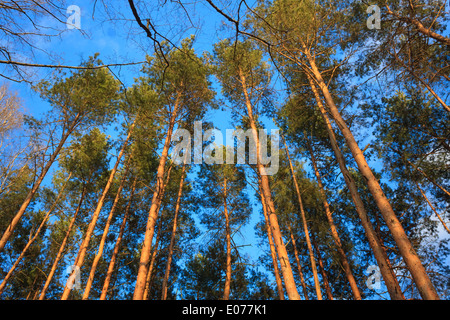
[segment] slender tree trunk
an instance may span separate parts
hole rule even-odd
[[[13,273],[23,258],[30,247],[38,237],[42,229],[46,224],[50,216],[54,210],[67,184],[71,177],[72,173],[70,173],[64,184],[59,192],[57,197],[51,207],[46,213],[44,217],[34,235],[27,243],[19,256],[5,277],[0,285],[0,295],[2,294],[7,284]]]
[[[288,225],[290,236],[294,251],[294,255],[296,260],[298,272],[303,290],[303,295],[304,293],[305,300],[309,300],[307,289],[307,286],[304,277],[302,269],[301,262],[299,258],[298,250],[296,244],[295,238],[294,236],[290,225]]]
[[[127,221],[129,215],[129,211],[135,191],[137,181],[137,177],[135,177],[132,186],[129,200],[125,209],[124,215],[116,241],[111,259],[109,264],[107,273],[102,290],[100,297],[100,300],[105,300],[108,290],[112,275],[114,271],[115,265],[119,251]]]
[[[61,244],[56,257],[54,261],[43,288],[39,296],[39,300],[44,300],[46,292],[49,286],[56,271],[58,263],[62,257],[64,251],[72,230],[81,207],[87,192],[86,187],[83,187],[82,193],[77,207],[66,232],[66,234]]]
[[[254,118],[250,99],[248,95],[246,79],[241,70],[239,70],[239,75],[245,99],[246,105],[254,140],[256,142],[257,160],[257,166],[261,179],[262,196],[264,197],[267,205],[270,224],[278,256],[287,294],[290,300],[300,300],[300,296],[297,290],[289,258],[283,240],[281,231],[279,226],[275,208],[272,198],[269,180],[266,174],[265,168],[261,161],[260,144],[256,123]]]
[[[265,219],[266,229],[272,260],[273,265],[274,269],[274,274],[276,282],[278,295],[280,300],[285,300],[283,286],[278,264],[277,256],[273,240],[273,236],[271,230],[268,218],[267,209],[265,199],[262,194],[260,176],[258,185],[263,209],[263,214]]]
[[[81,245],[76,259],[74,265],[75,267],[68,279],[66,284],[62,295],[61,300],[67,300],[70,294],[72,286],[74,279],[73,274],[79,270],[83,264],[84,260],[89,244],[91,238],[93,233],[102,208],[108,192],[112,184],[113,180],[118,168],[119,164],[127,146],[135,125],[136,119],[132,124],[129,130],[126,138],[119,153],[115,164],[110,174],[109,178],[100,198],[97,204],[97,206],[92,216],[91,221],[86,232],[84,239]]]
[[[391,11],[390,7],[386,4],[385,6],[387,9],[387,13],[393,16],[398,20],[407,22],[415,26],[418,31],[424,35],[425,35],[438,41],[449,46],[450,44],[450,38],[444,36],[435,32],[431,31],[431,29],[430,28],[426,28],[421,22],[413,18],[409,17],[401,16],[395,12]]]
[[[445,223],[442,218],[432,204],[428,198],[425,193],[416,181],[414,181],[421,194],[428,204],[440,221],[447,232],[450,233],[450,229],[449,228]]]
[[[317,242],[315,238],[314,232],[312,232],[311,235],[312,243],[317,255],[319,267],[321,274],[322,274],[323,282],[327,296],[328,300],[333,300],[332,292],[324,266],[324,265],[320,251]]]
[[[378,238],[371,223],[357,189],[356,185],[347,168],[345,162],[345,160],[340,150],[332,127],[323,105],[318,91],[312,79],[308,77],[313,92],[317,103],[317,105],[325,123],[325,127],[329,136],[331,145],[347,186],[349,189],[356,210],[360,219],[368,240],[378,264],[381,273],[391,298],[394,300],[403,300],[404,298],[394,273],[387,262],[387,258]]]
[[[80,114],[79,113],[71,123],[67,130],[63,135],[56,148],[51,155],[48,162],[45,165],[38,178],[35,182],[32,188],[27,195],[19,210],[12,220],[10,224],[5,231],[0,241],[0,253],[3,249],[12,234],[15,228],[19,222],[40,186],[47,173],[59,154],[64,144],[77,125],[80,118]]]
[[[148,272],[146,276],[145,290],[144,291],[143,300],[147,300],[151,290],[152,282],[153,270],[156,259],[156,257],[158,254],[159,247],[161,235],[163,231],[162,230],[162,219],[160,219],[159,224],[158,230],[154,247],[153,249]]]
[[[378,181],[374,175],[367,162],[352,133],[346,124],[335,104],[333,98],[318,69],[312,56],[307,51],[306,53],[313,73],[323,94],[331,114],[342,133],[353,156],[358,166],[359,170],[366,180],[369,189],[391,233],[423,299],[430,300],[439,300],[439,297],[431,281],[414,248],[408,238],[400,222],[394,212],[389,201],[382,190]]]
[[[411,161],[407,160],[406,160],[413,168],[419,172],[429,181],[435,186],[441,190],[442,191],[449,196],[450,196],[450,192],[443,187],[439,184],[433,179],[430,177],[422,170],[413,164]]]
[[[151,288],[151,279],[153,275],[153,269],[155,261],[158,251],[160,238],[162,233],[162,219],[160,219],[158,229],[159,227],[156,239],[154,248],[150,249],[153,250],[150,262],[150,266],[146,276],[145,288],[143,298],[143,300],[148,300],[148,296],[150,292]],[[170,179],[170,175],[172,167],[172,163],[168,170],[165,182],[162,188],[162,194],[161,199],[164,195],[165,191],[165,189]],[[157,215],[159,215],[159,211],[161,206],[161,201],[157,209]]]
[[[414,72],[414,70],[406,64],[403,60],[398,57],[397,53],[392,54],[388,53],[392,56],[417,80],[424,85],[427,89],[436,99],[446,110],[448,112],[450,112],[450,108],[444,101],[431,87],[426,81]]]
[[[85,289],[82,299],[87,300],[88,299],[94,278],[96,269],[99,262],[102,256],[107,237],[112,219],[123,188],[126,180],[129,168],[129,164],[132,157],[131,158],[131,154],[127,162],[125,171],[122,178],[112,206],[109,215],[107,219],[99,246],[98,251],[94,258],[91,268],[89,276]]]
[[[322,295],[318,275],[316,263],[313,250],[311,243],[307,222],[300,191],[298,183],[288,149],[286,142],[284,141],[286,153],[289,163],[291,173],[297,196],[297,198],[300,208],[300,210],[305,237],[310,259],[311,263],[311,267],[313,275],[316,293],[318,300],[322,300]]]
[[[224,195],[224,212],[226,228],[226,278],[224,287],[223,300],[229,300],[230,293],[231,279],[231,274],[232,270],[231,265],[231,237],[230,222],[227,203],[227,180],[228,179],[224,178],[223,197]]]
[[[140,261],[133,299],[136,300],[142,300],[143,298],[146,285],[146,281],[149,267],[151,251],[151,246],[153,238],[156,221],[158,217],[158,208],[162,200],[163,194],[164,176],[165,166],[168,155],[173,129],[178,112],[181,96],[178,95],[174,108],[171,115],[165,141],[162,153],[160,159],[157,171],[157,178],[155,190],[153,196],[148,218],[145,235],[143,243]]]
[[[323,186],[321,176],[319,171],[317,165],[312,146],[307,139],[307,144],[311,157],[312,163],[317,180],[323,204],[328,222],[330,226],[331,233],[339,255],[340,257],[341,263],[345,273],[348,280],[355,300],[361,300],[361,294],[354,277],[344,250],[335,224],[332,215],[327,199],[324,187]],[[307,138],[305,134],[305,140]]]
[[[161,299],[166,301],[167,295],[168,283],[170,272],[175,242],[177,227],[177,223],[178,215],[180,207],[182,193],[184,184],[185,174],[185,169],[186,163],[184,163],[182,169],[179,187],[176,203],[175,212],[173,220],[173,226],[172,231],[171,238],[168,250],[168,258],[166,263],[166,267],[163,281],[162,286],[162,295]]]

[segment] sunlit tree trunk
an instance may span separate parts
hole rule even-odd
[[[389,201],[382,190],[378,181],[374,175],[367,162],[352,133],[345,122],[334,102],[334,100],[316,65],[313,57],[306,50],[306,55],[310,64],[312,72],[324,97],[331,114],[342,134],[352,154],[361,173],[367,181],[367,185],[392,235],[421,295],[425,300],[438,300],[439,297],[431,281],[414,248],[408,238],[400,222],[394,212]]]
[[[42,170],[39,176],[34,183],[33,186],[27,195],[19,210],[12,220],[7,228],[4,232],[0,241],[0,253],[3,249],[12,234],[15,228],[19,222],[40,186],[50,168],[55,161],[59,154],[64,144],[68,138],[72,133],[79,122],[80,114],[78,114],[70,124],[67,129],[62,136],[61,139],[45,165]]]
[[[184,162],[182,169],[180,182],[177,197],[174,217],[173,220],[173,225],[170,242],[168,250],[168,255],[164,277],[162,285],[162,295],[161,299],[166,301],[167,297],[167,289],[171,266],[172,261],[176,235],[178,218],[178,214],[180,209],[181,199],[184,184],[185,174],[185,164]]]
[[[366,234],[366,236],[376,259],[381,273],[391,298],[394,300],[403,300],[404,298],[394,273],[387,262],[387,258],[368,216],[361,198],[358,192],[356,185],[347,168],[345,162],[345,160],[339,147],[332,127],[323,105],[318,90],[310,76],[309,78],[310,85],[315,97],[317,105],[325,123],[325,127],[329,136],[331,145],[349,191],[359,217]]]
[[[283,286],[278,264],[277,256],[273,240],[273,236],[271,230],[268,218],[267,209],[265,199],[262,195],[260,176],[258,185],[263,209],[263,213],[265,221],[266,229],[272,260],[273,265],[274,269],[274,274],[276,282],[278,295],[280,300],[285,300]]]
[[[296,260],[298,272],[305,299],[305,300],[309,300],[307,286],[304,277],[297,247],[295,239],[290,225],[288,225],[288,227],[290,234],[291,241],[293,248],[294,252],[294,256]]]
[[[2,294],[6,286],[14,271],[17,267],[23,258],[30,247],[38,237],[42,229],[46,224],[50,216],[58,203],[61,196],[72,174],[70,173],[64,185],[59,192],[57,197],[51,207],[46,213],[40,224],[33,237],[31,237],[23,249],[21,253],[12,266],[5,277],[0,285],[0,295]]]
[[[224,287],[223,300],[229,300],[230,293],[231,279],[231,274],[232,270],[231,265],[231,237],[230,222],[228,210],[227,199],[227,180],[228,179],[224,178],[223,193],[225,223],[226,239],[226,278]]]
[[[173,130],[180,105],[181,96],[179,94],[175,103],[173,111],[172,111],[164,144],[157,171],[156,184],[148,217],[145,235],[142,248],[140,262],[138,272],[133,299],[136,300],[142,300],[143,298],[146,285],[146,281],[151,257],[151,246],[153,238],[156,221],[158,217],[158,208],[162,202],[163,192],[165,166],[168,155]]]
[[[256,142],[257,160],[257,168],[261,178],[262,195],[265,199],[268,210],[269,220],[273,236],[277,254],[280,262],[281,272],[284,280],[286,291],[290,300],[300,300],[300,296],[297,290],[287,251],[284,244],[276,213],[275,206],[272,199],[271,190],[268,177],[265,173],[266,173],[264,166],[261,161],[260,144],[255,120],[253,116],[252,104],[248,95],[247,89],[246,78],[240,69],[239,72],[239,76],[245,98],[247,113],[252,131],[254,140]]]
[[[113,180],[118,168],[119,164],[127,146],[136,122],[136,119],[129,129],[128,134],[117,157],[117,159],[108,179],[107,183],[104,188],[101,196],[97,204],[97,206],[92,216],[91,221],[89,225],[75,261],[73,270],[67,281],[62,295],[61,300],[67,300],[70,294],[73,282],[76,278],[72,275],[83,265],[84,260],[89,244],[91,238],[93,233],[102,208],[108,192],[112,184]]]
[[[144,293],[143,298],[143,300],[148,300],[149,295],[151,290],[152,282],[153,270],[157,255],[158,255],[160,240],[162,232],[162,219],[160,219],[159,224],[159,226],[156,238],[155,244],[153,248],[148,272],[146,276],[146,281]]]
[[[133,183],[131,190],[130,197],[127,204],[122,221],[117,239],[114,248],[113,252],[108,268],[107,274],[105,279],[100,297],[100,300],[105,300],[108,290],[112,275],[114,271],[115,265],[119,251],[127,221],[128,220],[129,212],[132,201],[135,191],[137,181],[137,177],[135,177]]]
[[[301,194],[298,183],[288,149],[286,142],[284,141],[286,153],[289,163],[289,165],[292,177],[297,196],[298,203],[299,203],[302,222],[303,228],[305,234],[305,238],[307,246],[311,264],[317,298],[318,300],[322,300],[322,295],[318,275],[316,263],[313,250],[311,243],[310,237],[302,200]]]
[[[83,187],[82,193],[76,209],[73,215],[67,230],[64,238],[60,246],[56,257],[53,263],[50,271],[47,277],[46,281],[42,290],[39,297],[39,300],[44,300],[46,292],[52,280],[57,268],[58,264],[62,257],[67,243],[71,233],[76,221],[78,214],[81,209],[82,204],[85,198],[87,191],[86,187]]]
[[[125,171],[122,178],[114,200],[107,219],[99,246],[97,253],[94,258],[88,279],[82,299],[84,300],[88,299],[94,278],[96,269],[99,262],[102,256],[107,237],[113,216],[123,188],[125,181],[127,177],[131,155],[127,162]]]
[[[355,300],[361,300],[361,294],[358,287],[355,279],[351,270],[349,262],[343,249],[341,241],[335,224],[332,215],[330,208],[323,185],[321,176],[319,171],[317,165],[312,146],[309,141],[307,141],[308,147],[310,154],[313,167],[316,177],[325,212],[330,228],[333,239],[340,257],[341,263],[345,273],[348,280]]]

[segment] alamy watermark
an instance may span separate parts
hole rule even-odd
[[[238,129],[226,129],[226,133],[225,137],[226,145],[223,144],[224,141],[222,132],[217,129],[208,129],[203,134],[202,121],[194,121],[193,151],[192,148],[192,142],[191,133],[185,129],[176,129],[172,136],[172,142],[178,142],[174,147],[172,154],[172,159],[174,163],[178,165],[184,162],[190,164],[193,157],[193,164],[199,164],[203,163],[210,164],[244,164],[248,154],[248,164],[257,164],[258,160],[258,151],[257,140],[259,140],[259,161],[264,166],[262,175],[273,175],[278,172],[279,164],[279,129],[271,129],[270,140],[269,145],[267,130],[260,128],[257,133],[250,129],[246,130]],[[248,140],[248,153],[246,153],[246,148]],[[211,142],[204,147],[204,142]],[[237,151],[235,154],[235,145]],[[270,149],[270,156],[268,154]]]
[[[67,8],[66,13],[71,15],[67,18],[66,23],[67,29],[81,29],[81,10],[79,6],[75,5],[71,5]]]
[[[366,269],[366,273],[368,276],[366,283],[367,288],[373,290],[379,290],[381,287],[381,275],[380,268],[376,265],[371,265]]]
[[[66,268],[66,272],[69,276],[66,285],[70,290],[74,289],[78,290],[81,289],[80,271],[80,267],[75,265],[71,265]]]
[[[372,14],[367,20],[366,24],[368,29],[372,30],[373,29],[381,29],[381,11],[379,6],[375,5],[371,5],[366,9],[366,13],[371,14]]]

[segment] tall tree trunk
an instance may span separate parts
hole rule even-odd
[[[274,274],[276,282],[278,295],[280,300],[285,300],[283,286],[278,264],[277,256],[273,240],[273,237],[268,219],[267,208],[265,201],[265,199],[262,194],[261,183],[260,177],[258,176],[259,180],[258,185],[263,209],[263,213],[265,220],[266,229],[272,260],[273,265],[274,269]]]
[[[424,35],[425,35],[438,41],[449,46],[450,44],[450,38],[444,36],[435,32],[431,31],[431,29],[430,28],[426,28],[420,21],[411,17],[401,16],[395,12],[394,13],[386,3],[385,6],[387,9],[387,13],[390,15],[394,16],[397,20],[407,22],[415,26],[418,31]]]
[[[159,248],[160,239],[162,232],[162,219],[160,219],[158,229],[159,227],[156,239],[154,249],[152,246],[151,250],[153,250],[151,257],[149,270],[148,271],[146,277],[145,288],[143,298],[143,300],[148,300],[148,296],[150,292],[151,288],[151,281],[153,274],[153,269],[156,258]],[[170,179],[171,170],[173,165],[173,163],[172,163],[169,168],[167,174],[165,182],[162,188],[162,194],[161,198],[163,198],[165,191],[165,189]],[[157,215],[159,215],[160,207],[161,209],[161,203],[163,202],[160,202],[156,210],[157,210]]]
[[[150,249],[153,249],[148,272],[146,276],[145,290],[144,291],[143,300],[147,300],[151,290],[152,282],[153,270],[157,255],[158,255],[160,240],[162,232],[162,219],[160,219],[159,222],[158,230],[154,247]]]
[[[108,179],[107,183],[97,204],[97,206],[92,216],[91,221],[89,225],[75,261],[73,270],[67,281],[62,295],[61,300],[67,300],[70,294],[74,279],[73,275],[83,265],[84,260],[89,244],[91,238],[93,233],[102,208],[108,192],[111,186],[119,164],[127,146],[132,133],[135,126],[136,120],[134,121],[129,129],[128,134],[117,157],[117,159]]]
[[[300,296],[297,290],[289,258],[283,240],[276,213],[275,206],[272,199],[271,190],[269,180],[266,174],[265,168],[261,161],[260,147],[260,143],[258,135],[258,132],[253,114],[251,102],[248,95],[246,79],[241,69],[239,71],[239,75],[245,99],[246,105],[254,140],[256,142],[257,160],[257,165],[258,171],[261,177],[261,181],[262,195],[265,199],[267,205],[270,224],[278,256],[287,294],[290,300],[300,300]]]
[[[416,181],[414,181],[421,194],[428,204],[440,221],[447,232],[450,233],[450,229],[449,228],[445,223],[442,218],[437,211],[428,198],[425,193]]]
[[[54,261],[43,288],[40,294],[39,300],[44,300],[46,292],[52,280],[57,268],[57,266],[62,257],[64,251],[72,230],[81,207],[87,192],[86,188],[84,185],[82,192],[78,205],[72,218],[63,240],[61,244],[56,257]]]
[[[162,202],[163,192],[165,166],[168,155],[173,129],[180,105],[181,94],[179,94],[176,101],[171,115],[164,145],[157,170],[156,185],[152,200],[147,223],[145,235],[142,248],[140,262],[138,272],[133,299],[136,300],[142,300],[143,298],[146,285],[146,281],[149,267],[151,252],[151,246],[153,238],[156,221],[158,217],[158,208]]]
[[[346,184],[349,189],[352,199],[368,240],[378,264],[381,273],[391,298],[394,300],[403,300],[404,298],[394,273],[387,262],[387,258],[368,216],[361,198],[358,192],[356,185],[347,168],[345,162],[345,160],[340,150],[332,127],[323,105],[318,91],[311,77],[308,77],[312,91],[313,91],[319,110],[325,123],[325,127],[329,136],[331,145],[343,176]]]
[[[168,255],[164,277],[162,285],[162,295],[161,299],[166,301],[167,295],[168,283],[172,261],[176,235],[178,218],[179,208],[180,210],[181,199],[184,183],[185,175],[185,171],[186,161],[183,164],[180,181],[179,188],[177,196],[175,211],[173,222],[173,226],[172,231],[171,238],[168,250]]]
[[[124,215],[116,241],[111,259],[108,267],[107,274],[105,279],[100,297],[100,300],[105,300],[108,290],[112,275],[114,271],[115,265],[119,251],[127,221],[128,220],[129,212],[132,201],[135,191],[137,181],[137,177],[135,177],[132,186],[129,200],[125,209]]]
[[[131,154],[127,162],[125,171],[122,178],[112,206],[109,215],[107,219],[99,246],[98,251],[94,258],[91,268],[89,276],[85,289],[82,299],[84,300],[88,299],[90,291],[94,278],[96,269],[99,262],[102,256],[107,237],[112,219],[123,188],[128,174],[129,166],[132,157]]]
[[[414,248],[408,238],[400,222],[394,212],[389,201],[382,190],[378,181],[374,175],[367,162],[352,133],[345,122],[334,102],[333,98],[318,69],[313,58],[307,50],[306,54],[315,78],[329,108],[331,114],[342,133],[353,156],[358,166],[359,170],[366,180],[369,189],[391,233],[423,299],[430,300],[439,300],[439,297],[431,281]]]
[[[227,180],[228,179],[224,178],[224,187],[223,192],[224,200],[224,214],[225,218],[226,240],[226,278],[224,287],[223,300],[229,300],[230,293],[231,279],[231,274],[232,270],[231,265],[231,237],[230,222],[227,203]]]
[[[314,232],[312,232],[311,235],[312,243],[314,248],[317,255],[319,267],[321,274],[322,274],[323,282],[327,296],[328,300],[333,300],[332,292],[324,266],[324,265],[320,251],[317,242],[315,238]]]
[[[80,115],[78,113],[74,120],[72,121],[67,130],[62,136],[57,146],[51,155],[48,161],[45,165],[38,178],[35,182],[32,188],[27,195],[19,210],[12,220],[7,228],[4,232],[0,241],[0,253],[3,249],[12,234],[15,228],[19,222],[40,186],[47,173],[52,165],[55,161],[68,137],[69,137],[79,123]]]
[[[288,225],[290,236],[294,251],[294,255],[296,260],[298,272],[303,290],[303,295],[304,293],[305,300],[309,300],[307,289],[307,286],[304,277],[297,247],[295,239],[290,225]]]
[[[307,139],[307,143],[310,154],[313,167],[316,177],[325,212],[330,228],[333,239],[340,257],[341,263],[351,288],[353,296],[355,300],[361,300],[361,294],[354,277],[344,250],[335,224],[332,215],[327,199],[325,190],[322,181],[320,173],[318,169],[313,149],[311,144],[305,134],[305,139]]]
[[[306,242],[309,254],[314,281],[317,298],[318,300],[322,300],[322,295],[318,275],[316,263],[313,250],[311,243],[306,217],[304,210],[303,203],[298,183],[288,149],[287,145],[284,139],[286,153],[289,163],[291,173],[297,196],[298,203],[299,203],[302,222],[303,228],[305,235]]]
[[[38,237],[42,229],[46,224],[51,214],[55,208],[66,186],[72,175],[72,173],[70,173],[64,184],[59,192],[57,197],[51,207],[46,213],[38,228],[35,233],[33,237],[29,239],[29,240],[23,249],[21,253],[5,277],[0,285],[0,295],[2,294],[6,286],[14,271],[17,267],[23,258],[30,247]]]
[[[406,160],[413,168],[419,172],[429,181],[435,186],[441,190],[442,191],[449,196],[450,196],[450,192],[443,187],[439,184],[433,179],[430,177],[422,170],[411,162],[412,161]]]

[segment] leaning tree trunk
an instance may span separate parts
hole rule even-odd
[[[73,270],[67,281],[62,295],[61,300],[67,300],[70,294],[72,288],[73,282],[76,279],[72,276],[80,269],[83,264],[86,253],[98,219],[105,200],[108,192],[112,184],[114,177],[116,173],[121,159],[124,153],[127,146],[136,122],[136,119],[132,124],[130,128],[127,136],[117,157],[116,163],[111,171],[110,175],[99,200],[96,208],[92,216],[91,221],[89,225],[75,261]]]
[[[329,108],[331,114],[342,133],[361,173],[367,182],[368,187],[384,219],[411,274],[422,297],[427,300],[439,300],[439,296],[436,291],[431,281],[414,248],[408,238],[399,220],[395,214],[389,201],[382,190],[378,181],[374,175],[367,162],[352,133],[342,117],[327,86],[322,77],[316,65],[314,59],[307,50],[306,55],[310,64],[312,72],[315,78]]]
[[[286,291],[290,300],[300,300],[300,296],[297,290],[289,258],[283,240],[281,231],[279,225],[274,203],[272,199],[271,190],[269,180],[266,174],[265,168],[261,161],[260,144],[255,120],[253,116],[252,106],[247,89],[246,79],[241,69],[239,72],[239,76],[245,98],[245,102],[253,136],[256,143],[257,161],[257,168],[261,178],[262,195],[265,199],[268,210],[270,226],[271,226],[275,244],[285,285]]]
[[[283,286],[278,264],[277,256],[273,240],[273,237],[268,219],[267,208],[265,201],[265,199],[262,194],[260,176],[259,179],[258,185],[259,189],[259,192],[261,199],[263,209],[263,213],[265,220],[266,228],[268,239],[274,270],[274,274],[276,282],[278,295],[280,300],[285,300]]]
[[[61,150],[65,142],[74,130],[78,124],[81,116],[78,114],[71,123],[66,132],[62,136],[60,141],[51,155],[33,186],[16,214],[3,234],[2,238],[0,240],[0,253],[3,249],[12,234],[15,228],[19,222],[40,186],[50,168],[55,161]]]
[[[391,298],[394,300],[403,300],[404,298],[395,275],[389,265],[387,257],[376,234],[365,209],[361,198],[358,192],[356,185],[347,168],[345,162],[345,160],[339,147],[332,127],[323,105],[318,91],[311,77],[308,77],[314,95],[320,112],[321,112],[330,141],[333,150],[346,184],[349,189],[356,210],[366,234],[368,240],[378,264],[381,273]]]
[[[88,299],[94,278],[96,269],[99,262],[102,256],[106,240],[114,213],[127,177],[130,162],[132,157],[131,158],[131,154],[127,162],[125,171],[122,178],[114,200],[107,219],[99,246],[98,251],[94,258],[88,279],[82,299],[84,300]]]
[[[322,181],[320,173],[318,169],[312,146],[307,139],[307,144],[310,154],[313,167],[316,177],[325,212],[330,228],[333,239],[340,257],[341,263],[345,273],[348,280],[355,300],[361,300],[361,294],[354,277],[351,268],[344,250],[335,224],[332,215],[327,199],[324,187]],[[305,135],[305,140],[307,138]]]
[[[131,204],[135,191],[137,181],[137,177],[135,177],[133,183],[131,190],[130,197],[126,206],[123,219],[120,228],[118,236],[114,247],[112,256],[110,261],[100,297],[100,300],[105,300],[108,290],[112,275],[114,271],[115,265],[119,251],[123,236],[123,235],[128,218]]]
[[[168,255],[164,277],[162,285],[162,295],[161,300],[167,300],[167,295],[168,283],[170,272],[173,255],[174,248],[175,242],[175,238],[177,229],[178,215],[180,207],[181,202],[181,198],[184,184],[185,174],[185,169],[186,163],[184,162],[182,169],[180,182],[177,197],[175,211],[173,221],[173,226],[172,231],[171,238],[168,250]]]
[[[86,195],[87,191],[86,187],[84,185],[82,192],[78,205],[72,218],[63,240],[61,244],[56,257],[53,263],[50,271],[47,277],[46,281],[42,290],[39,297],[39,300],[44,300],[46,292],[52,280],[57,268],[58,264],[62,257],[67,243],[79,212],[81,209],[82,204]]]
[[[319,300],[323,300],[318,276],[316,263],[313,250],[311,243],[306,217],[304,210],[301,194],[298,183],[288,149],[286,142],[284,141],[286,153],[289,162],[289,166],[293,180],[294,186],[296,191],[298,203],[299,203],[302,222],[304,232],[309,255],[310,259],[313,276],[317,298]]]
[[[299,255],[295,239],[290,225],[288,225],[289,233],[290,231],[290,236],[294,252],[294,255],[297,265],[298,272],[303,290],[303,295],[304,293],[305,300],[309,300],[309,299],[307,291],[307,286],[304,277],[303,273],[300,258],[299,260]]]
[[[133,300],[143,300],[144,293],[146,285],[146,281],[151,257],[151,246],[153,238],[156,221],[158,217],[158,210],[157,210],[161,203],[163,195],[163,191],[165,166],[168,155],[173,130],[180,105],[181,97],[179,93],[170,118],[165,141],[162,153],[160,159],[157,171],[156,184],[148,217],[145,235],[142,248],[140,261],[136,283],[133,298]]]
[[[441,216],[437,211],[436,209],[430,201],[423,190],[416,181],[414,181],[421,194],[426,201],[429,206],[438,218],[445,229],[450,235],[450,230],[449,228],[444,221]]]
[[[55,208],[72,174],[70,173],[64,185],[61,189],[58,195],[50,209],[46,213],[44,217],[34,235],[27,243],[19,256],[5,277],[0,285],[0,295],[2,294],[6,286],[14,271],[17,267],[23,258],[30,247],[38,237],[42,229],[46,224],[51,214]]]

